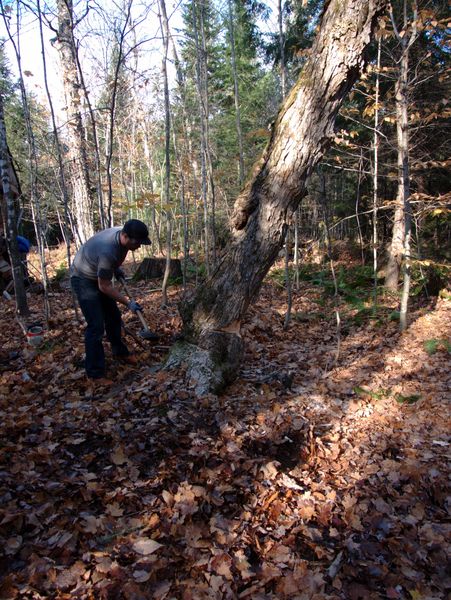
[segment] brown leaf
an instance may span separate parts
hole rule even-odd
[[[171,588],[171,582],[169,581],[162,581],[157,584],[154,590],[152,598],[155,600],[164,600],[169,592]]]
[[[133,548],[136,553],[143,555],[149,555],[153,553],[163,546],[154,540],[149,538],[142,538],[133,544]]]
[[[114,451],[110,454],[111,459],[114,464],[118,466],[125,464],[127,462],[127,458],[124,453],[124,450],[122,446],[117,446]]]
[[[233,576],[231,572],[232,558],[227,553],[221,553],[215,556],[214,556],[210,563],[211,569],[219,575],[221,575],[227,579],[232,580]]]
[[[19,589],[15,586],[12,575],[8,575],[0,581],[0,600],[13,600],[19,596]]]
[[[151,573],[147,571],[143,570],[137,570],[133,571],[133,577],[136,582],[141,583],[148,581],[151,577]]]
[[[110,572],[113,567],[113,562],[109,557],[105,556],[101,557],[96,566],[96,570],[102,574],[106,574]]]
[[[23,541],[21,536],[16,536],[8,539],[5,544],[4,550],[6,555],[12,555],[16,553],[19,549],[21,546]]]
[[[234,562],[235,566],[240,573],[243,580],[247,580],[253,576],[253,573],[251,569],[251,566],[246,557],[243,550],[238,550],[234,556]]]
[[[119,517],[123,515],[124,511],[119,505],[117,502],[113,502],[115,503],[108,504],[106,508],[107,508],[107,513],[114,517]]]

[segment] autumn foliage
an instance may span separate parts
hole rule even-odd
[[[294,299],[293,318],[287,332],[282,329],[286,301],[284,291],[269,279],[245,323],[246,359],[238,380],[221,396],[195,397],[195,382],[187,380],[183,371],[166,371],[161,368],[165,350],[180,327],[174,304],[179,292],[172,291],[170,308],[161,309],[158,294],[147,294],[148,283],[133,286],[152,323],[162,335],[161,346],[143,348],[128,340],[141,359],[138,368],[109,364],[114,386],[97,390],[85,379],[82,364],[82,329],[75,318],[68,289],[63,286],[50,297],[54,312],[43,346],[35,350],[27,346],[14,318],[13,304],[1,300],[0,412],[1,416],[0,473],[0,598],[205,599],[421,599],[444,598],[449,581],[446,577],[447,527],[446,455],[449,445],[445,414],[449,393],[449,356],[446,344],[424,345],[430,338],[451,339],[451,302],[442,297],[416,304],[409,332],[399,335],[397,323],[389,319],[345,323],[339,361],[332,365],[336,346],[334,313],[327,302],[321,309],[319,288],[306,281]],[[33,293],[29,303],[38,315],[42,297]],[[127,328],[139,330],[139,324],[127,315]]]

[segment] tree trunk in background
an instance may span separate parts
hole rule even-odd
[[[416,3],[414,2],[413,30],[407,35],[408,20],[407,15],[407,0],[404,0],[404,16],[402,33],[398,32],[393,14],[391,16],[395,34],[401,47],[401,56],[399,64],[399,74],[395,88],[395,94],[398,162],[398,186],[391,244],[388,255],[388,260],[385,279],[385,287],[390,290],[397,291],[399,275],[406,244],[410,247],[410,235],[411,219],[410,214],[409,149],[408,100],[408,74],[409,50],[416,37]],[[406,240],[406,233],[407,229],[409,234],[409,240]]]
[[[212,262],[214,267],[216,263],[216,199],[210,143],[210,127],[209,122],[210,116],[208,80],[208,60],[207,41],[205,33],[205,21],[204,17],[206,4],[206,0],[200,0],[200,31],[202,52],[201,69],[202,75],[201,79],[202,83],[202,91],[203,127],[205,138],[204,153],[205,151],[205,162],[207,178],[207,199],[209,210]]]
[[[235,115],[238,145],[239,157],[239,182],[240,190],[244,183],[244,161],[243,140],[241,123],[240,104],[238,81],[238,77],[236,61],[234,25],[234,19],[232,1],[228,0],[228,14],[231,56],[231,61],[234,86]]]
[[[187,205],[185,176],[183,166],[183,148],[188,149],[187,136],[187,126],[188,120],[186,112],[186,87],[183,73],[174,41],[171,34],[172,49],[176,74],[177,84],[181,100],[182,122],[182,152],[179,151],[179,146],[174,126],[172,131],[173,135],[173,143],[175,159],[179,169],[181,210],[183,229],[183,253],[184,257],[183,266],[183,285],[185,291],[186,289],[187,267],[189,252],[188,206]]]
[[[123,25],[119,33],[119,37],[117,41],[118,45],[118,55],[114,75],[111,96],[111,103],[109,109],[109,119],[106,149],[106,173],[108,188],[107,217],[107,223],[110,228],[114,225],[113,202],[112,160],[113,156],[114,134],[117,95],[118,87],[118,81],[121,67],[123,63],[124,46],[126,31],[130,18],[132,1],[130,0],[127,5],[127,9]]]
[[[378,279],[377,275],[378,263],[378,237],[377,233],[378,215],[378,187],[379,165],[379,145],[380,141],[379,130],[379,106],[380,84],[381,45],[381,39],[378,39],[378,46],[376,72],[375,107],[374,135],[373,142],[373,195],[372,235],[373,257],[374,291],[374,309],[377,310],[378,292]]]
[[[91,201],[87,159],[80,93],[81,88],[78,74],[75,43],[73,35],[73,7],[72,0],[57,0],[58,20],[58,30],[57,35],[66,105],[68,146],[70,176],[73,198],[73,211],[76,223],[79,242],[84,243],[94,232]]]
[[[201,130],[201,157],[202,197],[204,212],[204,224],[205,238],[204,242],[206,271],[210,274],[211,258],[214,266],[216,260],[215,207],[215,192],[209,135],[209,113],[207,40],[205,36],[204,17],[204,0],[197,1],[193,2],[193,27],[197,57],[196,64],[196,81],[199,105],[199,110]]]
[[[410,192],[409,169],[409,141],[408,110],[407,84],[408,66],[408,51],[405,47],[401,60],[400,67],[400,75],[396,85],[395,97],[396,101],[397,131],[398,155],[398,187],[397,202],[401,205],[402,213],[402,230],[403,245],[401,249],[401,258],[405,258],[405,263],[404,267],[405,271],[404,276],[408,278],[410,283],[410,243],[411,225]],[[401,330],[406,329],[407,325],[406,319],[407,313],[407,306],[408,292],[407,297],[403,297],[400,316]]]
[[[398,201],[403,203],[404,241],[403,253],[404,261],[403,287],[400,310],[400,327],[403,332],[407,327],[407,315],[411,276],[411,229],[412,219],[410,198],[409,129],[409,99],[408,95],[409,51],[417,36],[417,10],[416,1],[413,0],[413,9],[412,26],[409,36],[401,35],[395,27],[395,32],[402,49],[398,78],[395,89],[395,93],[397,124],[398,166]],[[403,29],[405,32],[408,26],[407,16],[407,0],[404,0],[404,25]]]
[[[283,11],[282,0],[278,0],[278,14],[279,36],[280,62],[281,91],[282,100],[285,98],[287,85],[286,82],[287,78],[286,74],[285,55],[285,37],[283,29]]]
[[[404,244],[405,223],[404,222],[404,209],[401,189],[398,187],[392,234],[392,238],[388,253],[388,260],[386,269],[384,286],[389,290],[396,291],[398,287],[399,275],[403,252]]]
[[[364,65],[363,55],[376,23],[376,18],[387,5],[387,0],[330,0],[326,5],[320,28],[309,58],[297,82],[287,97],[276,119],[270,140],[262,158],[254,167],[253,175],[236,201],[232,218],[232,241],[227,252],[206,284],[200,288],[192,299],[182,304],[180,309],[184,324],[185,339],[195,343],[197,347],[174,348],[172,357],[189,354],[188,363],[192,376],[197,382],[196,393],[204,393],[208,388],[216,390],[235,377],[241,363],[243,347],[240,331],[241,322],[249,305],[257,296],[265,276],[281,248],[285,235],[286,225],[306,192],[306,182],[330,142],[336,115],[344,98],[359,75]],[[200,375],[196,367],[197,359],[209,367],[209,375]]]
[[[44,251],[46,242],[44,233],[43,220],[40,198],[38,192],[38,174],[37,155],[35,139],[30,112],[29,100],[27,96],[24,80],[24,74],[22,68],[22,59],[20,47],[20,33],[18,29],[17,34],[17,40],[12,36],[8,20],[4,17],[4,22],[10,40],[14,48],[19,74],[19,85],[21,93],[22,103],[26,129],[28,150],[28,159],[30,194],[30,206],[40,258],[41,266],[42,281],[44,289],[44,296],[45,318],[47,323],[50,312],[50,308],[48,298],[48,280],[46,270]],[[15,172],[11,164],[11,179],[18,190],[19,186]],[[0,0],[0,4],[3,12],[3,4]],[[15,248],[10,248],[12,252]],[[15,228],[19,227],[16,223]]]
[[[52,98],[49,87],[48,78],[47,64],[45,52],[42,16],[40,4],[39,0],[37,4],[40,40],[41,46],[41,51],[45,88],[50,111],[54,139],[55,141],[57,158],[58,162],[60,186],[63,199],[64,220],[60,218],[59,210],[57,214],[66,248],[67,264],[69,269],[71,265],[71,257],[70,246],[71,242],[69,234],[71,230],[69,212],[69,199],[64,170],[63,153],[60,140]]]
[[[171,171],[170,156],[170,133],[171,123],[170,104],[167,66],[169,43],[169,27],[166,9],[165,0],[158,1],[160,11],[159,17],[163,38],[164,53],[162,60],[162,71],[164,91],[165,121],[165,166],[164,189],[164,198],[166,209],[167,231],[166,265],[162,287],[162,306],[167,306],[168,302],[167,297],[167,288],[170,270],[172,242],[172,221],[169,208],[170,198],[170,175]]]
[[[24,282],[24,274],[17,242],[17,227],[16,204],[18,197],[18,186],[12,166],[7,143],[6,131],[4,119],[3,104],[3,98],[0,93],[0,174],[2,183],[2,187],[6,210],[6,230],[9,254],[10,254],[17,313],[22,316],[28,316],[29,312]]]
[[[202,65],[203,54],[202,54],[199,40],[198,23],[198,6],[196,1],[193,1],[192,7],[193,17],[193,27],[196,52],[196,79],[197,95],[199,106],[199,113],[201,140],[200,138],[201,148],[201,183],[203,211],[204,245],[206,274],[210,276],[210,244],[208,210],[206,159],[206,150],[205,111],[206,109],[203,88],[204,88],[202,76],[204,72]]]
[[[100,225],[103,230],[106,226],[106,221],[104,201],[102,185],[101,168],[101,163],[99,143],[97,131],[97,125],[96,118],[83,75],[79,58],[78,51],[76,57],[81,86],[83,90],[85,102],[89,113],[90,119],[92,137],[95,159],[95,174]]]

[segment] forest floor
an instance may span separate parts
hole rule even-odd
[[[340,355],[334,365],[337,343],[333,301],[313,279],[301,280],[301,290],[294,291],[293,317],[286,332],[283,327],[287,296],[275,277],[269,277],[243,328],[247,351],[238,380],[220,396],[196,397],[183,371],[163,371],[164,349],[181,327],[175,304],[182,290],[171,288],[169,308],[162,308],[153,282],[131,283],[153,329],[163,335],[158,347],[138,347],[132,337],[126,339],[141,361],[137,368],[109,363],[113,387],[96,389],[85,378],[83,368],[83,328],[76,320],[67,286],[51,292],[53,315],[43,345],[36,350],[28,347],[14,316],[13,303],[0,298],[0,598],[159,599],[299,599],[389,599],[430,600],[447,598],[450,591],[448,496],[451,306],[448,296],[413,302],[409,331],[401,335],[389,301],[381,305],[378,318],[343,304]],[[42,316],[42,294],[28,295],[35,317]],[[141,326],[133,315],[123,315],[129,328],[137,332]]]

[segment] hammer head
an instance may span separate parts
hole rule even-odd
[[[157,334],[152,332],[153,331],[142,329],[139,333],[140,337],[148,341],[157,341],[161,338]]]

